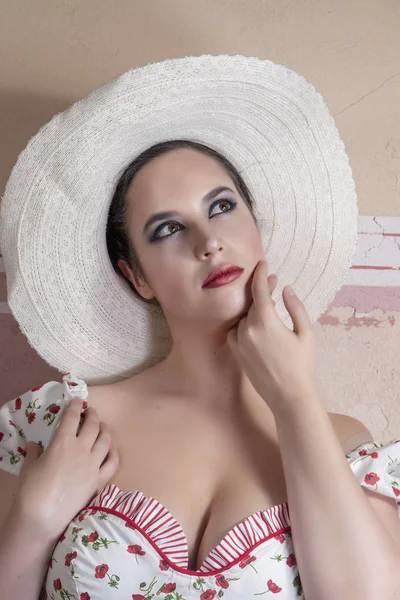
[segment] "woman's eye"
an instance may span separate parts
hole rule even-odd
[[[183,227],[177,222],[172,221],[167,223],[160,225],[155,231],[150,241],[158,240],[163,238],[170,237],[175,233],[178,227]],[[234,209],[237,203],[233,201],[224,199],[220,199],[215,202],[211,207],[210,214],[214,207],[222,205],[228,206],[229,207],[222,210],[214,214],[227,213]],[[159,235],[163,230],[169,231],[168,235]]]

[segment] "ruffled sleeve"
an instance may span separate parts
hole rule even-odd
[[[396,501],[398,513],[400,518],[400,439],[395,439],[386,444],[373,441],[363,443],[346,455],[349,464],[360,485],[379,494],[389,497]]]
[[[64,375],[61,382],[51,381],[30,390],[1,406],[0,411],[0,468],[17,476],[19,475],[26,453],[26,446],[29,441],[37,442],[44,450],[50,442],[60,421],[63,412],[73,397],[78,396],[83,399],[83,410],[86,409],[88,392],[86,383],[69,373]]]

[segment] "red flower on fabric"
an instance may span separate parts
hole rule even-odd
[[[95,531],[88,536],[87,540],[90,544],[91,543],[97,540],[98,536],[98,533]]]
[[[2,432],[0,432],[0,441],[3,439],[4,435],[4,433]]]
[[[267,582],[268,589],[274,593],[278,593],[283,590],[282,589],[270,579]]]
[[[62,586],[61,581],[58,577],[58,579],[54,580],[53,585],[55,590],[57,591],[61,590]]]
[[[248,564],[257,560],[255,556],[253,556],[249,555],[239,563],[239,567],[242,568],[243,568],[248,565]]]
[[[217,592],[214,590],[209,589],[200,595],[200,600],[212,600],[215,596]]]
[[[40,390],[43,386],[45,384],[43,384],[39,386],[31,389],[31,392],[34,392]]]
[[[215,579],[216,583],[216,585],[218,585],[223,588],[226,589],[229,587],[229,583],[224,576],[225,575],[219,574],[221,575],[217,575]]]
[[[380,478],[376,473],[372,472],[370,472],[365,476],[364,481],[369,485],[375,485],[380,479]]]
[[[80,600],[90,600],[90,594],[89,596],[88,592],[85,592],[80,594]]]
[[[392,486],[392,489],[396,497],[397,495],[397,497],[400,496],[400,489],[398,488],[396,488]]]
[[[16,410],[20,410],[22,406],[22,400],[19,396],[17,399],[16,397],[15,404],[15,408]]]
[[[127,547],[127,551],[130,553],[134,554],[138,554],[142,556],[144,556],[146,553],[140,545],[130,545]]]
[[[170,593],[176,590],[176,583],[167,583],[169,584],[165,584],[162,586],[160,591],[163,593]]]
[[[294,554],[292,552],[288,557],[286,563],[289,567],[291,567],[297,564],[297,562]]]
[[[30,424],[34,421],[36,417],[36,413],[32,412],[31,412],[28,417],[28,423]]]
[[[98,566],[95,568],[95,577],[98,578],[104,578],[109,569],[109,567],[107,564],[103,564]]]
[[[65,557],[65,566],[71,566],[71,561],[75,559],[77,556],[77,552],[75,551],[71,553],[68,553]]]
[[[140,594],[133,594],[132,596],[132,600],[146,600],[146,597]]]
[[[20,447],[17,448],[17,449],[19,453],[23,455],[25,458],[26,456],[26,451]]]
[[[17,428],[16,424],[11,420],[9,420],[9,424],[14,427]]]
[[[60,406],[56,405],[54,405],[49,407],[49,411],[50,413],[57,414],[59,412],[60,408]]]
[[[167,562],[163,559],[161,559],[159,563],[159,569],[162,571],[167,571],[169,568],[169,566]]]

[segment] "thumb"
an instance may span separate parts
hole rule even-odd
[[[24,465],[28,465],[36,460],[37,460],[42,453],[42,449],[41,448],[37,443],[31,441],[27,443],[26,450],[26,454],[25,458]]]

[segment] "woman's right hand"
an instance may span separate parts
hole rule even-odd
[[[19,482],[13,507],[20,518],[29,520],[31,527],[34,523],[37,532],[49,539],[56,540],[74,517],[104,486],[116,472],[119,462],[118,452],[113,442],[107,425],[99,421],[96,411],[91,407],[85,409],[83,426],[78,433],[83,400],[74,397],[61,417],[60,422],[47,448],[43,452],[38,444],[31,442],[27,443],[27,454],[19,476]]]

